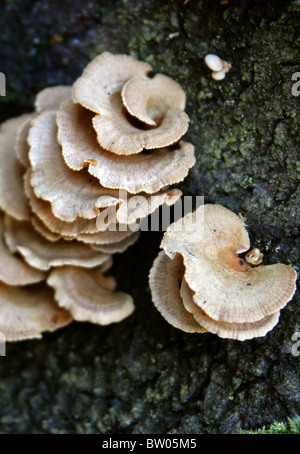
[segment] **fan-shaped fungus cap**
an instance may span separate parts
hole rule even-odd
[[[161,245],[171,258],[178,253],[182,255],[186,271],[184,276],[188,285],[193,292],[193,300],[212,320],[230,323],[250,323],[257,322],[277,312],[290,301],[295,291],[296,272],[289,266],[281,264],[253,267],[244,260],[240,255],[249,249],[249,238],[241,218],[220,205],[209,205],[200,206],[196,211],[185,216],[182,231],[178,231],[178,221],[170,226],[165,234]]]
[[[8,120],[2,123],[0,131],[0,208],[10,215],[19,220],[28,220],[30,217],[30,209],[28,201],[24,193],[23,184],[23,177],[24,169],[16,156],[15,147],[15,140],[18,129],[24,122],[31,118],[31,114],[26,114],[19,117]]]
[[[182,258],[179,256],[171,260],[162,250],[155,260],[149,274],[149,282],[152,294],[152,298],[155,305],[165,319],[175,327],[187,332],[197,332],[201,333],[205,331],[196,321],[194,317],[184,308],[180,291],[180,287],[184,272],[184,268]]]
[[[174,203],[181,193],[177,190],[170,190],[152,197],[144,195],[145,203],[139,206],[134,202],[136,198],[124,191],[117,190],[101,187],[96,179],[94,179],[85,172],[74,172],[66,165],[61,155],[61,150],[56,138],[55,112],[48,111],[39,115],[32,123],[29,135],[30,150],[29,155],[32,167],[30,181],[33,191],[37,197],[50,202],[53,215],[65,222],[74,222],[77,217],[92,219],[99,215],[100,210],[111,206],[115,214],[113,222],[130,223],[146,216],[157,207],[165,202],[169,204]],[[37,207],[37,202],[31,197],[31,205]],[[101,229],[100,222],[96,222],[99,230]],[[27,193],[31,192],[27,182]],[[130,207],[130,215],[126,211]],[[106,224],[102,227],[107,229]]]
[[[59,240],[53,244],[45,239],[32,227],[31,223],[25,221],[21,222],[16,221],[7,216],[5,220],[5,238],[9,247],[12,252],[19,252],[24,258],[27,263],[33,267],[42,270],[48,270],[52,267],[67,265],[73,265],[88,268],[99,266],[110,258],[110,255],[95,250],[88,245],[74,241],[69,241]]]
[[[68,222],[72,222],[78,217],[89,219],[95,218],[99,213],[99,209],[111,205],[117,204],[117,192],[104,188],[100,187],[97,181],[89,181],[88,177],[85,173],[73,172],[66,165],[61,155],[61,149],[57,139],[56,112],[52,111],[45,111],[33,120],[28,139],[30,146],[29,159],[30,159],[32,171],[31,176],[31,184],[36,195],[38,197],[51,202],[53,214],[60,219]]]
[[[44,273],[31,267],[20,258],[14,255],[5,244],[3,235],[4,231],[4,216],[0,213],[0,281],[6,284],[14,286],[20,286],[32,284],[40,282],[46,278]]]
[[[27,339],[40,338],[42,333],[46,331],[53,331],[70,323],[73,319],[67,310],[58,307],[53,297],[53,291],[45,285],[38,285],[27,287],[11,287],[0,283],[0,331],[4,334],[6,341],[15,341]]]
[[[70,97],[72,92],[72,86],[56,86],[52,87],[48,87],[39,92],[35,100],[35,109],[38,114],[44,111],[50,110],[54,110],[58,109],[62,101]]]
[[[107,253],[121,252],[127,243],[128,246],[132,244],[137,240],[139,232],[138,233],[139,226],[137,223],[130,226],[121,224],[115,224],[115,230],[98,231],[94,233],[80,233],[74,236],[65,236],[51,231],[35,214],[30,219],[35,230],[48,240],[52,242],[55,242],[61,239],[72,241],[71,240],[75,239],[80,242],[88,243],[92,246],[96,245],[98,250]]]
[[[124,252],[128,247],[132,245],[138,240],[140,233],[138,230],[137,232],[133,232],[130,236],[127,237],[122,240],[107,244],[90,244],[93,249],[100,251],[104,253],[112,254]]]
[[[207,331],[216,334],[220,337],[234,339],[241,341],[255,337],[259,337],[263,336],[277,324],[279,317],[279,311],[253,323],[229,323],[220,321],[216,321],[209,317],[193,300],[193,296],[194,292],[190,289],[184,277],[185,268],[183,264],[183,259],[179,254],[172,259],[167,256],[164,251],[161,251],[155,261],[149,275],[149,282],[151,289],[153,302],[164,318],[175,327],[187,332],[194,332],[203,333]]]
[[[186,310],[192,314],[194,318],[204,329],[211,333],[217,334],[220,337],[234,339],[242,341],[256,337],[261,337],[265,335],[278,323],[280,312],[278,311],[256,322],[250,323],[229,323],[220,321],[216,321],[211,318],[197,305],[193,302],[193,291],[191,290],[186,282],[185,278],[183,278],[180,291],[182,299],[182,302]]]
[[[31,179],[31,169],[28,169],[24,176],[24,186],[26,195],[28,198],[32,211],[45,225],[51,232],[59,234],[62,237],[75,237],[81,233],[94,233],[98,231],[96,219],[98,218],[90,219],[77,218],[72,222],[67,222],[55,217],[51,209],[51,203],[38,198],[35,194],[30,183]]]
[[[120,155],[129,155],[138,153],[144,149],[162,148],[177,142],[187,130],[189,118],[183,110],[185,102],[185,96],[178,84],[167,77],[158,74],[154,79],[149,79],[145,76],[152,69],[147,63],[138,61],[126,55],[113,55],[106,52],[97,57],[87,66],[82,75],[73,85],[73,101],[98,114],[92,120],[99,144],[105,149]],[[128,81],[127,88],[124,87],[123,98],[126,107],[133,116],[128,115],[122,101],[121,90]],[[133,120],[140,117],[146,120],[144,124],[139,125]],[[155,127],[149,130],[149,125]]]
[[[29,114],[27,119],[21,124],[17,131],[17,133],[15,139],[15,145],[14,143],[16,155],[19,161],[24,167],[28,167],[30,164],[28,157],[29,149],[29,145],[27,141],[28,134],[31,126],[31,122],[33,118],[35,118],[36,114],[34,113],[30,115]]]
[[[119,223],[132,225],[132,224],[154,212],[158,207],[164,204],[170,206],[176,203],[176,201],[180,198],[182,194],[181,190],[175,188],[173,189],[165,190],[155,194],[151,195],[144,193],[140,193],[139,195],[131,196],[128,200],[124,198],[123,200],[121,199],[120,207],[116,214],[116,218]]]
[[[29,168],[24,177],[25,187],[25,191],[29,199],[32,210],[35,215],[31,217],[31,222],[35,230],[40,233],[41,236],[52,242],[60,241],[60,239],[69,240],[78,239],[78,235],[85,234],[91,235],[92,239],[92,235],[98,232],[97,219],[90,219],[90,220],[79,218],[72,222],[65,222],[55,217],[52,212],[50,203],[36,197],[30,185],[30,170]],[[106,244],[95,244],[91,243],[90,246],[101,252],[109,254],[124,252],[127,248],[136,242],[139,236],[139,231],[131,233],[129,229],[129,236],[124,238],[120,238],[118,233],[113,232],[113,242]],[[109,233],[101,236],[104,240],[112,236]],[[98,234],[96,239],[100,238]]]
[[[86,167],[89,173],[99,179],[101,185],[107,188],[125,190],[132,194],[141,192],[154,193],[166,186],[182,181],[187,175],[190,168],[195,164],[194,149],[193,145],[182,141],[170,148],[164,148],[125,157],[117,155],[101,149],[98,144],[90,125],[91,119],[89,112],[69,100],[63,103],[57,113],[58,139],[62,147],[62,153],[67,166],[74,170],[80,170]]]
[[[58,109],[60,105],[63,100],[69,98],[71,94],[71,87],[65,86],[53,86],[55,87],[50,87],[43,90],[37,95],[35,101],[35,105],[36,111],[33,113],[28,115],[28,119],[18,128],[15,144],[15,148],[17,156],[21,164],[27,167],[31,166],[28,158],[29,146],[27,141],[29,130],[31,126],[31,121],[35,118],[37,114],[47,110],[54,110]]]
[[[115,224],[114,226],[116,230],[110,230],[100,231],[95,233],[89,234],[80,234],[76,236],[77,240],[86,243],[100,245],[106,245],[110,244],[111,245],[114,243],[123,241],[123,240],[132,236],[136,234],[140,226],[136,223],[129,226],[126,224]]]
[[[138,74],[146,74],[152,70],[151,66],[145,62],[138,61],[127,55],[112,55],[106,51],[91,61],[84,70],[81,76],[73,83],[72,96],[74,103],[78,103],[97,114],[105,115],[110,108],[109,103],[110,96],[121,91],[124,84],[131,78]]]
[[[39,217],[33,214],[31,218],[31,222],[35,230],[41,235],[49,241],[54,242],[55,242],[61,239],[62,237],[60,234],[52,232],[41,220]],[[63,237],[64,239],[68,239],[68,237]],[[70,240],[72,240],[72,237],[70,237]]]
[[[136,114],[147,119],[149,125],[151,115],[155,118],[154,122],[156,126],[149,129],[142,125],[136,123],[128,117],[123,105],[120,93],[115,93],[110,100],[110,110],[104,115],[97,115],[93,118],[92,122],[97,135],[97,139],[100,145],[105,149],[119,155],[130,155],[139,153],[145,149],[147,150],[166,147],[175,143],[184,135],[188,128],[189,118],[185,112],[177,108],[172,108],[168,109],[160,107],[161,112],[166,111],[164,115],[158,117],[158,107],[152,106],[153,111],[147,114],[147,104],[142,108],[138,109],[133,100],[128,96],[128,104]],[[172,97],[172,91],[168,96]],[[156,108],[156,114],[153,113]],[[137,108],[134,111],[133,107]],[[132,101],[130,105],[129,101]]]
[[[145,76],[136,76],[127,81],[123,86],[121,94],[123,103],[130,115],[136,118],[140,121],[150,126],[156,126],[167,113],[171,109],[177,109],[182,112],[185,107],[186,97],[184,92],[178,83],[166,76],[161,74],[157,74],[151,79]]]
[[[133,301],[130,295],[122,292],[115,292],[115,280],[111,277],[106,277],[102,274],[104,270],[102,267],[91,270],[86,270],[74,267],[65,267],[52,270],[46,282],[55,289],[55,297],[59,305],[68,309],[72,314],[75,320],[82,321],[89,321],[97,324],[104,325],[120,321],[131,314],[134,309]]]

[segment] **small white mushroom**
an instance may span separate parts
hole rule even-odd
[[[225,77],[225,73],[222,69],[222,71],[214,72],[214,70],[211,74],[211,77],[215,80],[220,81],[218,80],[223,80]]]
[[[205,56],[204,60],[208,68],[212,70],[211,77],[215,80],[221,80],[225,78],[226,73],[230,70],[231,66],[231,64],[226,61],[222,60],[221,58],[216,55],[212,54],[209,54]]]
[[[205,56],[204,60],[207,66],[213,71],[217,72],[222,70],[223,68],[223,66],[221,58],[216,55],[212,54],[209,54]]]

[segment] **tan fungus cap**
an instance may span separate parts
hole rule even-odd
[[[89,321],[96,324],[105,325],[123,320],[133,312],[134,306],[131,296],[122,292],[115,292],[115,282],[113,278],[103,276],[101,267],[91,270],[86,270],[74,267],[64,267],[62,268],[53,270],[48,277],[47,282],[55,291],[55,297],[59,305],[68,309],[72,314],[75,320],[82,321]]]
[[[180,291],[180,287],[184,272],[184,268],[182,258],[178,257],[171,259],[166,255],[164,251],[161,250],[154,262],[149,275],[149,284],[151,289],[153,302],[158,310],[167,321],[175,327],[187,332],[197,332],[202,333],[206,331],[196,322],[193,316],[184,308]]]
[[[57,112],[58,139],[62,147],[63,156],[67,166],[74,170],[80,170],[86,167],[90,174],[99,179],[101,185],[107,188],[116,189],[120,188],[134,194],[141,192],[154,193],[166,186],[182,181],[187,175],[190,168],[195,165],[194,148],[191,143],[180,142],[171,148],[164,148],[125,157],[114,154],[101,149],[91,128],[91,117],[89,113],[79,106],[75,105],[70,101],[65,101]]]
[[[31,122],[33,118],[35,118],[36,114],[34,113],[30,115],[29,114],[27,119],[21,124],[17,131],[17,133],[15,139],[15,150],[17,158],[21,164],[25,167],[29,167],[30,163],[28,157],[29,149],[29,145],[27,141],[29,130],[31,126]]]
[[[71,265],[88,268],[99,266],[110,258],[110,255],[96,250],[85,244],[75,241],[68,241],[60,240],[54,243],[48,241],[36,231],[29,222],[18,222],[7,216],[5,220],[5,238],[9,249],[13,252],[18,252],[24,257],[25,261],[33,267],[42,270],[48,270],[52,267],[56,267],[66,265]]]
[[[281,264],[253,267],[238,255],[249,250],[249,238],[241,218],[220,205],[207,205],[201,206],[195,213],[190,213],[183,218],[186,222],[182,232],[177,231],[175,223],[170,226],[165,234],[161,245],[167,254],[171,257],[178,253],[182,255],[186,269],[185,278],[188,285],[194,293],[193,300],[208,316],[217,321],[232,323],[250,323],[257,322],[272,314],[276,313],[290,301],[295,291],[296,272],[289,266]],[[193,233],[188,228],[196,221]],[[197,212],[203,215],[196,220]]]
[[[27,139],[32,119],[36,117],[37,113],[48,110],[54,110],[58,109],[60,105],[63,100],[70,97],[71,93],[71,87],[63,86],[56,86],[54,87],[50,87],[43,90],[38,94],[35,100],[35,104],[36,112],[32,113],[29,117],[19,128],[17,134],[15,145],[16,153],[19,160],[26,168],[30,166],[29,158],[28,160],[29,147]]]
[[[29,158],[31,163],[32,170],[31,179],[31,184],[36,196],[51,203],[53,214],[60,219],[67,222],[72,222],[78,217],[89,219],[95,218],[99,213],[99,209],[107,206],[116,204],[117,192],[100,187],[97,181],[93,181],[86,173],[72,172],[65,164],[61,154],[61,148],[57,141],[56,112],[48,111],[41,114],[33,120],[28,139],[30,146]]]
[[[39,113],[49,110],[57,110],[59,107],[62,101],[70,97],[72,92],[72,86],[55,86],[53,87],[48,87],[39,92],[36,98],[34,103],[36,112]]]
[[[125,224],[114,224],[115,230],[110,230],[102,231],[91,234],[80,234],[77,236],[77,240],[86,243],[100,245],[105,245],[123,241],[126,238],[133,236],[137,232],[139,228],[139,224],[133,224],[129,225]]]
[[[130,115],[137,118],[140,121],[150,126],[157,126],[157,121],[159,122],[166,114],[171,109],[175,109],[183,111],[185,108],[186,97],[184,92],[180,85],[172,79],[162,74],[156,74],[153,79],[142,75],[136,76],[127,81],[123,86],[121,94],[123,103]]]
[[[220,321],[216,321],[211,318],[197,305],[193,301],[193,293],[186,282],[184,277],[183,278],[180,291],[184,306],[188,312],[192,314],[197,322],[206,330],[217,335],[222,338],[228,338],[242,341],[251,339],[255,337],[261,337],[266,335],[278,322],[280,313],[279,311],[253,323],[229,323]]]
[[[144,75],[152,70],[151,66],[147,63],[137,60],[127,55],[114,55],[108,52],[104,52],[89,63],[84,70],[81,76],[77,79],[73,85],[72,94],[73,102],[79,104],[97,114],[104,115],[108,113],[110,109],[110,97],[115,93],[120,92],[125,82],[138,74]]]
[[[183,110],[185,103],[185,95],[179,85],[171,79],[162,75],[158,75],[152,79],[148,79],[145,75],[153,69],[146,63],[138,61],[127,55],[113,55],[105,52],[93,60],[85,69],[82,75],[76,81],[73,86],[72,98],[74,103],[78,103],[87,109],[97,114],[92,120],[99,144],[105,149],[120,155],[129,155],[138,153],[144,149],[152,149],[166,147],[178,141],[188,129],[188,116]],[[142,118],[142,122],[146,119],[144,126],[151,125],[156,127],[149,130],[141,125],[134,124],[134,117]],[[128,112],[134,114],[129,119]],[[122,97],[128,111],[124,108]],[[164,93],[168,92],[168,98]],[[155,118],[150,118],[153,114]]]
[[[126,249],[132,245],[138,240],[140,233],[138,230],[137,232],[133,232],[130,236],[127,237],[122,240],[112,243],[106,244],[95,244],[91,243],[90,246],[94,249],[102,252],[105,253],[111,254],[120,253],[124,252]]]
[[[6,341],[15,341],[36,338],[41,338],[41,334],[46,331],[53,331],[70,323],[72,320],[70,313],[66,310],[58,307],[53,297],[53,291],[45,285],[38,285],[27,287],[11,287],[0,283],[0,331],[4,334]]]
[[[141,127],[130,120],[124,109],[120,93],[116,93],[111,96],[110,102],[111,106],[109,111],[104,115],[97,115],[93,118],[92,122],[97,135],[97,139],[102,148],[119,155],[130,155],[139,153],[144,150],[154,149],[166,147],[175,143],[184,135],[188,128],[189,118],[185,112],[175,108],[167,110],[164,116],[157,121],[157,126],[150,129]]]
[[[60,234],[52,232],[41,220],[40,218],[35,215],[32,215],[31,220],[33,227],[37,232],[49,241],[54,242],[55,242],[63,238],[66,240],[69,238],[71,240],[74,238],[70,237],[62,237]]]
[[[52,211],[50,202],[37,198],[30,184],[31,176],[31,169],[28,169],[24,176],[24,182],[25,192],[29,200],[32,211],[45,225],[51,232],[58,234],[62,237],[76,237],[80,233],[94,233],[98,231],[97,222],[97,218],[91,219],[76,218],[73,222],[67,222],[55,217]]]
[[[0,128],[0,208],[10,215],[19,220],[28,220],[30,217],[30,209],[28,201],[24,193],[23,184],[23,178],[24,168],[18,159],[15,150],[15,141],[18,129],[24,122],[31,118],[31,114],[26,114],[19,117],[8,120],[3,123]]]
[[[14,255],[9,249],[4,241],[4,218],[3,214],[0,214],[0,257],[1,261],[0,268],[0,281],[6,284],[13,286],[22,286],[37,283],[42,281],[47,277],[44,273],[31,267],[20,258]]]

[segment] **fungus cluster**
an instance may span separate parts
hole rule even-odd
[[[0,228],[1,232],[0,253],[0,330],[8,340],[15,340],[40,337],[42,332],[52,330],[69,323],[72,319],[102,324],[117,322],[130,315],[134,307],[131,296],[116,290],[116,280],[105,275],[112,263],[112,254],[121,253],[138,239],[139,221],[164,203],[171,205],[182,195],[179,189],[169,189],[169,185],[182,181],[195,162],[193,145],[180,140],[188,128],[188,115],[184,112],[185,95],[180,86],[170,78],[159,74],[152,78],[148,77],[151,67],[126,55],[102,53],[88,65],[72,87],[60,86],[45,89],[36,96],[35,111],[7,121],[0,126]]]
[[[188,214],[182,219],[170,225],[164,235],[161,245],[162,249],[155,260],[149,276],[149,282],[154,304],[168,322],[174,326],[186,332],[211,332],[223,338],[242,340],[263,336],[277,324],[281,310],[292,298],[296,288],[296,273],[292,267],[279,263],[265,266],[261,264],[263,256],[257,248],[249,251],[250,245],[249,237],[242,217],[219,205],[207,204]]]

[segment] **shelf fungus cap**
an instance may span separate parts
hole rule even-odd
[[[23,178],[24,168],[17,157],[15,149],[15,141],[18,130],[24,122],[31,118],[31,114],[24,114],[22,116],[5,121],[1,126],[0,131],[0,208],[10,215],[19,220],[28,220],[30,217],[30,209],[28,201],[24,193],[23,182]]]
[[[14,341],[37,338],[41,338],[42,333],[46,331],[53,331],[70,323],[72,318],[69,312],[63,308],[59,308],[53,297],[53,291],[45,285],[40,284],[28,287],[11,287],[0,283],[0,331],[4,334],[6,341]]]
[[[121,91],[124,84],[133,77],[139,74],[145,75],[152,70],[151,66],[146,62],[138,61],[127,55],[114,55],[108,52],[104,52],[96,57],[87,65],[82,74],[73,84],[72,97],[74,103],[78,103],[96,114],[105,115],[110,108],[109,103],[110,96]]]
[[[101,147],[113,153],[120,155],[131,155],[139,153],[144,150],[163,148],[178,142],[188,129],[189,119],[188,115],[182,110],[177,108],[172,108],[168,109],[160,107],[161,114],[154,114],[154,105],[152,113],[139,113],[136,108],[136,115],[147,116],[148,126],[140,122],[138,124],[133,117],[129,118],[127,113],[124,107],[120,93],[115,93],[110,100],[110,108],[105,115],[95,115],[92,121],[93,126],[97,134],[97,139]],[[150,115],[154,117],[155,126],[149,127]],[[134,103],[132,101],[132,108]]]
[[[15,286],[21,286],[28,285],[40,282],[46,279],[46,275],[42,272],[30,266],[19,257],[14,255],[10,250],[4,241],[4,215],[0,213],[0,281],[8,285]]]
[[[266,335],[277,323],[279,319],[280,312],[278,311],[265,317],[261,320],[251,323],[230,323],[214,320],[205,313],[193,300],[194,293],[188,285],[184,277],[185,269],[182,258],[179,254],[171,260],[163,251],[161,251],[155,260],[149,276],[149,282],[151,290],[153,302],[164,318],[175,327],[187,332],[196,332],[201,333],[208,332],[213,333],[222,338],[228,338],[242,341]]]
[[[280,311],[271,314],[256,322],[248,323],[231,323],[214,320],[205,313],[193,300],[193,292],[188,285],[184,277],[180,289],[183,304],[186,310],[191,313],[196,321],[207,331],[215,334],[222,338],[227,338],[242,341],[256,337],[261,337],[266,335],[278,322],[280,314]]]
[[[31,121],[40,113],[44,111],[50,110],[54,110],[58,109],[62,101],[67,98],[71,96],[71,87],[65,86],[53,86],[45,89],[38,93],[35,100],[35,110],[32,114],[28,114],[27,118],[18,129],[15,141],[15,149],[17,157],[20,162],[24,167],[28,168],[30,164],[28,157],[29,149],[29,145],[27,140],[29,132],[31,125]]]
[[[189,333],[197,332],[202,333],[206,331],[185,308],[182,301],[182,297],[180,293],[180,287],[184,273],[184,267],[182,259],[179,255],[171,260],[166,254],[161,250],[154,262],[149,275],[149,283],[151,290],[153,301],[156,307],[165,319],[173,326]]]
[[[75,267],[65,267],[53,270],[48,277],[47,282],[55,291],[55,297],[59,305],[69,310],[76,321],[89,321],[96,324],[105,325],[123,320],[133,312],[134,308],[132,297],[124,292],[119,292],[115,291],[116,284],[114,278],[104,276],[103,273],[106,269],[104,263],[104,268],[102,267],[91,270],[86,270]]]
[[[57,218],[67,222],[72,222],[78,217],[89,219],[96,218],[99,213],[100,209],[118,203],[117,196],[117,192],[100,186],[97,180],[92,178],[84,172],[74,172],[66,165],[61,154],[61,147],[57,140],[56,111],[47,111],[40,114],[33,120],[28,139],[30,145],[29,158],[31,165],[31,183],[34,192],[37,197],[50,202],[53,213]]]
[[[195,163],[194,148],[192,144],[182,141],[171,147],[154,150],[124,157],[107,151],[101,148],[98,143],[94,132],[91,127],[91,116],[88,111],[68,100],[63,103],[57,112],[56,119],[58,127],[58,140],[62,147],[62,154],[66,164],[70,169],[78,171],[86,168],[89,174],[97,178],[102,186],[113,189],[122,189],[134,194],[141,192],[154,193],[166,186],[182,181],[187,175],[190,169]]]
[[[179,84],[170,78],[162,74],[158,74],[151,78],[144,76],[136,76],[132,78],[124,84],[121,94],[123,103],[130,115],[137,118],[140,121],[150,126],[156,126],[158,121],[165,115],[168,110],[174,108],[184,111],[186,99],[185,94]]]
[[[96,250],[85,244],[75,241],[66,241],[62,239],[54,243],[49,242],[32,227],[31,223],[25,221],[21,222],[17,221],[10,217],[6,217],[5,222],[5,239],[11,251],[20,253],[28,264],[37,269],[46,271],[53,267],[68,265],[73,265],[86,268],[92,268],[100,265],[109,259],[110,255]]]
[[[280,263],[266,266],[253,266],[239,255],[249,250],[250,241],[242,219],[229,210],[219,205],[206,204],[197,209],[194,213],[190,213],[182,219],[186,222],[177,225],[181,220],[169,226],[165,234],[161,245],[171,258],[178,253],[182,255],[185,267],[185,279],[188,285],[193,292],[193,300],[212,320],[230,323],[250,323],[257,322],[277,312],[285,306],[292,298],[296,288],[296,271],[291,267]]]
[[[49,110],[56,110],[64,99],[70,98],[72,91],[72,86],[55,86],[53,87],[48,87],[39,92],[36,98],[34,103],[36,112],[39,113]]]
[[[166,114],[169,109],[177,109],[183,111],[185,108],[186,97],[184,91],[178,83],[169,77],[161,74],[158,74],[151,78],[139,75],[132,78],[124,84],[121,94],[123,103],[130,115],[137,118],[140,121],[150,126],[156,126]]]
[[[19,161],[25,168],[29,167],[30,163],[28,157],[29,149],[29,145],[27,141],[28,134],[31,126],[31,121],[35,118],[36,114],[34,113],[28,116],[18,129],[15,139],[15,144],[14,144],[16,156]]]
[[[115,55],[105,52],[94,59],[85,69],[82,74],[74,83],[72,93],[73,102],[82,106],[96,114],[91,121],[96,132],[99,145],[106,150],[121,155],[129,155],[138,153],[145,149],[163,148],[177,142],[187,130],[189,120],[188,115],[184,112],[185,100],[184,92],[178,84],[167,76],[158,75],[151,79],[146,76],[153,69],[145,62],[138,61],[127,55]]]
[[[30,183],[31,179],[31,169],[28,169],[24,176],[24,187],[27,198],[28,197],[30,205],[32,211],[48,229],[54,233],[61,235],[61,237],[75,237],[81,233],[94,233],[98,231],[96,218],[92,219],[77,218],[72,222],[67,222],[55,217],[51,209],[51,203],[38,198],[35,194]]]

